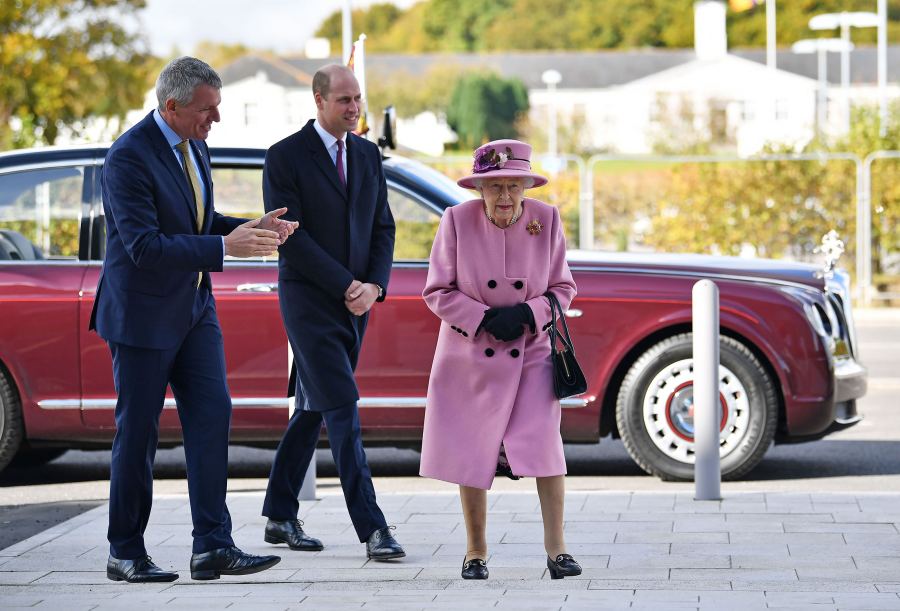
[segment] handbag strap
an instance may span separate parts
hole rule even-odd
[[[564,313],[556,296],[552,292],[548,291],[545,295],[549,299],[551,310],[551,325],[550,329],[551,339],[551,345],[555,348],[557,337],[561,341],[564,347],[574,355],[574,346],[571,340]],[[559,313],[559,317],[562,327],[562,333],[557,326],[557,312]]]

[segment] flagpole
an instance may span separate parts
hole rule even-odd
[[[351,55],[352,39],[351,0],[344,0],[342,10],[342,42],[343,62],[344,66],[348,63]]]
[[[880,128],[879,132],[881,137],[885,137],[887,132],[888,116],[888,109],[886,83],[887,83],[887,0],[878,0],[877,4],[878,16],[877,47],[877,54],[878,58],[877,69],[877,76],[879,99],[879,120]]]

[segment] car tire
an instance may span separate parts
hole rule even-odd
[[[6,371],[0,367],[0,472],[13,460],[18,451],[24,436],[24,426],[20,401],[17,393]]]
[[[664,339],[646,350],[629,369],[619,389],[616,408],[617,425],[627,451],[643,470],[666,481],[690,481],[694,478],[692,333],[683,333]],[[749,472],[760,462],[773,441],[778,419],[779,403],[773,379],[758,358],[742,343],[729,337],[720,337],[720,397],[723,407],[720,438],[721,446],[721,474],[724,479],[737,479]]]

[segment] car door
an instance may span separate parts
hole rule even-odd
[[[70,438],[80,430],[79,294],[89,263],[80,230],[89,215],[95,169],[93,156],[87,152],[81,159],[76,151],[68,158],[59,156],[47,162],[36,155],[32,163],[19,167],[7,167],[0,171],[0,360],[3,364],[0,375],[10,375],[22,400],[26,429],[31,439]]]
[[[270,441],[279,437],[287,420],[286,394],[287,376],[287,342],[278,308],[277,289],[277,265],[275,259],[227,259],[222,272],[212,274],[214,293],[225,346],[227,375],[234,408],[232,418],[232,439],[236,441]],[[218,153],[214,150],[212,154],[216,210],[224,215],[253,218],[263,213],[261,181],[263,153],[251,154],[229,151]],[[95,333],[85,333],[82,343],[82,355],[84,387],[83,416],[85,423],[92,428],[112,430],[114,426],[115,392],[108,349]],[[177,441],[180,437],[180,427],[172,396],[169,392],[160,424],[162,441]],[[85,278],[83,316],[89,316],[100,269],[96,265]],[[97,258],[102,258],[103,230],[102,205],[97,201],[95,205],[94,237],[92,241]]]

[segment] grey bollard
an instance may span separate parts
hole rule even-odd
[[[694,434],[695,456],[694,478],[695,482],[695,500],[720,500],[721,465],[720,460],[720,435],[721,407],[719,397],[719,295],[717,285],[709,280],[701,280],[693,285],[692,294],[694,392]]]
[[[316,454],[314,451],[312,459],[305,474],[301,488],[298,495],[298,500],[316,500]],[[289,421],[293,414],[295,407],[295,402],[294,397],[288,397]],[[290,376],[290,372],[292,360],[292,349],[288,341],[288,376]]]

